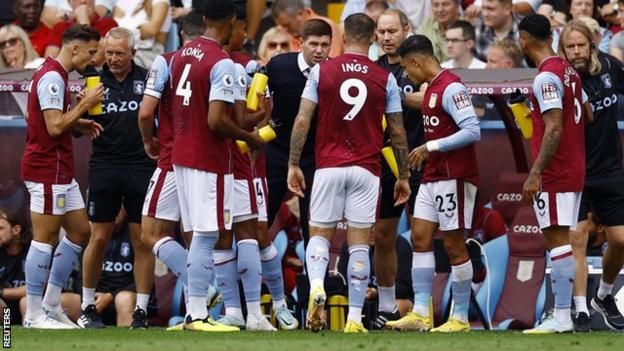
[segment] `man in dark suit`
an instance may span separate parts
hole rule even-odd
[[[299,108],[299,102],[310,71],[314,65],[327,59],[331,47],[332,33],[331,28],[324,20],[312,19],[305,22],[301,33],[302,51],[298,53],[287,53],[276,56],[266,65],[266,73],[269,78],[268,83],[273,99],[272,121],[278,138],[266,145],[266,165],[269,200],[268,214],[269,226],[273,223],[287,192],[286,181],[290,143],[290,137],[294,121]],[[310,137],[304,147],[300,164],[305,176],[307,188],[305,197],[300,199],[300,216],[303,235],[306,244],[309,238],[308,225],[309,201],[315,167],[314,154],[314,137]],[[315,135],[315,128],[314,123],[311,127],[310,135]]]

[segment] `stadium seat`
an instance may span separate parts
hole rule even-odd
[[[281,229],[273,239],[273,243],[278,253],[278,257],[280,262],[281,262],[285,253],[287,249],[288,243],[288,239],[285,231]]]
[[[303,240],[301,240],[297,242],[295,246],[295,251],[299,259],[303,262],[305,262],[305,253],[304,244]]]
[[[410,226],[409,224],[407,211],[403,211],[398,224],[397,229],[397,234],[405,233],[406,231],[409,232],[410,230]]]
[[[522,329],[532,327],[542,312],[545,295],[544,273],[546,261],[543,238],[542,234],[538,227],[532,207],[524,206],[519,209],[508,234],[485,244],[484,247],[488,270],[487,276],[476,297],[480,305],[485,306],[485,312],[495,329]]]
[[[506,224],[511,224],[519,208],[523,206],[522,197],[522,187],[528,175],[524,173],[516,173],[505,171],[501,175],[492,196],[492,207],[501,213]]]

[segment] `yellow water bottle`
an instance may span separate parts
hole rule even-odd
[[[252,81],[250,85],[249,90],[247,97],[247,109],[254,112],[258,110],[259,100],[258,93],[264,93],[268,83],[268,75],[264,74],[264,70],[261,70],[254,74]]]
[[[260,137],[266,142],[268,142],[276,138],[276,133],[272,127],[268,124],[265,126],[261,127],[258,131]],[[240,140],[236,140],[237,146],[238,144],[239,149],[243,154],[248,152],[249,148],[246,142]]]
[[[86,79],[86,89],[91,89],[96,87],[100,82],[100,76],[98,75],[93,75],[91,76],[87,76]],[[95,105],[88,109],[88,114],[91,116],[95,116],[103,114],[103,109],[101,101],[99,103]]]
[[[529,113],[530,111],[526,103],[526,99],[518,88],[516,91],[511,94],[509,101],[509,106],[511,109],[515,119],[517,125],[521,132],[522,136],[526,139],[531,139],[533,130],[531,118]]]
[[[393,149],[391,146],[387,146],[383,148],[382,149],[382,154],[387,163],[395,177],[398,179],[398,167],[395,155],[394,154]]]

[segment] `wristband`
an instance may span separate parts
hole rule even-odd
[[[426,144],[427,151],[432,152],[439,151],[440,149],[439,141],[437,140],[430,140],[432,141],[428,141]]]

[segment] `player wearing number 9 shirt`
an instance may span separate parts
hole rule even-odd
[[[185,326],[186,330],[209,331],[231,331],[239,328],[218,325],[208,318],[205,299],[209,285],[214,276],[213,250],[220,233],[231,228],[231,217],[233,182],[231,163],[231,154],[227,137],[246,141],[250,147],[257,148],[263,143],[258,135],[241,129],[232,121],[231,111],[234,100],[235,66],[221,47],[231,35],[236,6],[229,0],[207,0],[202,3],[202,10],[207,28],[203,36],[188,43],[176,53],[171,62],[172,110],[174,137],[172,158],[184,231],[193,231],[193,237],[187,259],[188,274],[189,312]]]
[[[466,229],[471,229],[477,190],[478,174],[475,144],[480,138],[479,123],[470,100],[470,95],[458,76],[441,66],[434,53],[431,41],[426,36],[416,35],[406,39],[399,49],[401,64],[414,84],[428,83],[421,109],[426,142],[410,152],[410,166],[420,169],[425,161],[423,178],[416,198],[411,231],[411,238],[413,247],[412,280],[414,295],[414,306],[412,311],[398,321],[387,322],[386,326],[393,329],[429,331],[434,321],[429,313],[429,304],[435,267],[435,261],[432,244],[434,234],[439,228],[443,233],[443,241],[452,266],[451,276],[454,305],[453,312],[448,321],[438,328],[431,330],[437,332],[465,332],[470,330],[468,311],[473,270],[464,242]]]
[[[311,288],[307,321],[310,329],[317,332],[322,327],[324,306],[326,295],[322,287],[329,257],[329,242],[334,234],[337,222],[344,218],[348,221],[349,261],[348,266],[349,314],[344,333],[367,333],[361,322],[362,309],[370,272],[368,237],[371,227],[375,223],[379,194],[379,177],[381,172],[380,153],[383,142],[382,116],[385,112],[399,169],[399,178],[395,186],[395,197],[398,205],[404,203],[410,195],[408,180],[406,133],[403,126],[399,89],[394,76],[368,59],[367,54],[369,46],[374,37],[374,21],[364,14],[353,14],[345,19],[346,53],[330,61],[321,63],[313,68],[302,96],[299,113],[295,121],[291,138],[288,178],[288,188],[301,197],[305,188],[304,176],[299,166],[299,161],[314,111],[318,108],[315,155],[317,168],[312,188],[310,212],[310,239],[306,252],[306,261]]]
[[[575,275],[575,270],[571,247],[569,243],[569,229],[576,226],[585,175],[585,142],[583,113],[590,120],[592,115],[578,74],[567,61],[555,55],[551,47],[551,31],[549,19],[541,15],[529,15],[522,20],[519,26],[521,47],[527,57],[538,65],[539,72],[534,81],[532,103],[532,121],[534,133],[532,143],[534,163],[523,188],[523,196],[526,202],[532,202],[540,227],[544,234],[546,248],[550,250],[552,265],[551,278],[555,300],[555,307],[553,315],[545,320],[538,327],[524,331],[531,334],[570,332],[574,329],[570,314],[570,308],[572,297],[572,285]]]

